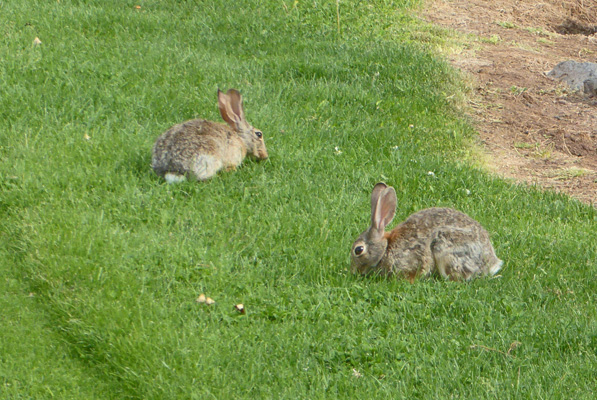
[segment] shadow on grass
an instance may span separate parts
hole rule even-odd
[[[130,156],[132,157],[121,161],[117,164],[115,169],[117,173],[129,173],[131,174],[141,181],[157,181],[161,179],[153,170],[151,167],[151,153],[138,151]]]

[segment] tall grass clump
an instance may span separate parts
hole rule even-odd
[[[318,2],[296,1],[13,1],[1,2],[0,85],[0,231],[1,279],[0,398],[223,398],[593,398],[595,389],[592,368],[597,361],[595,210],[563,196],[497,180],[466,163],[475,134],[450,99],[462,88],[448,65],[416,38],[428,29],[412,14],[419,1]],[[380,179],[397,188],[399,201],[397,220],[428,206],[451,206],[467,212],[486,227],[505,266],[500,277],[462,284],[430,279],[414,283],[351,276],[348,271],[350,243],[368,224],[369,191]],[[166,184],[150,170],[151,148],[156,137],[175,123],[196,117],[218,120],[216,89],[237,88],[244,94],[247,119],[263,131],[271,159],[262,163],[246,161],[240,169],[201,183]],[[211,307],[194,301],[202,292],[216,301]],[[237,303],[244,303],[246,315],[234,310]]]

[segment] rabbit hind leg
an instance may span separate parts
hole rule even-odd
[[[197,180],[206,180],[214,176],[223,166],[223,164],[221,160],[214,156],[208,155],[199,155],[196,159],[193,165],[192,171],[195,176]]]
[[[483,257],[483,245],[479,242],[475,233],[465,229],[453,228],[455,229],[445,230],[437,233],[431,244],[431,248],[435,265],[437,271],[443,278],[451,280],[468,280],[480,273],[483,269],[484,264]]]
[[[475,246],[465,245],[451,248],[439,253],[434,253],[434,258],[437,269],[441,276],[447,279],[457,281],[470,279],[481,272],[482,261],[478,249],[474,249]]]

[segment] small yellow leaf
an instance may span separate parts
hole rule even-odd
[[[38,37],[35,37],[34,41],[33,39],[33,45],[35,46],[37,46],[43,43],[41,41]]]
[[[212,305],[216,302],[214,300],[208,297],[207,297],[205,301],[206,304],[208,305]]]
[[[205,294],[201,294],[196,300],[196,302],[200,303],[204,303],[206,302],[206,298]]]

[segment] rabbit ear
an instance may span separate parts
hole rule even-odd
[[[237,129],[245,122],[243,109],[242,106],[242,97],[239,92],[233,89],[228,90],[226,94],[218,89],[218,105],[222,117],[232,129]]]
[[[377,193],[377,195],[375,190],[379,184],[374,188],[374,192],[372,195],[372,207],[371,228],[377,231],[378,233],[383,234],[385,228],[393,219],[395,215],[397,202],[397,197],[394,188],[390,187],[381,188],[381,192]],[[376,194],[377,198],[376,204],[373,204],[373,198]]]
[[[371,200],[372,215],[373,215],[373,211],[377,204],[380,195],[382,191],[388,187],[385,183],[381,182],[378,182],[374,187],[372,191]]]
[[[226,94],[227,94],[230,100],[230,104],[234,113],[244,122],[245,118],[242,102],[242,95],[237,90],[233,89],[229,89]]]

